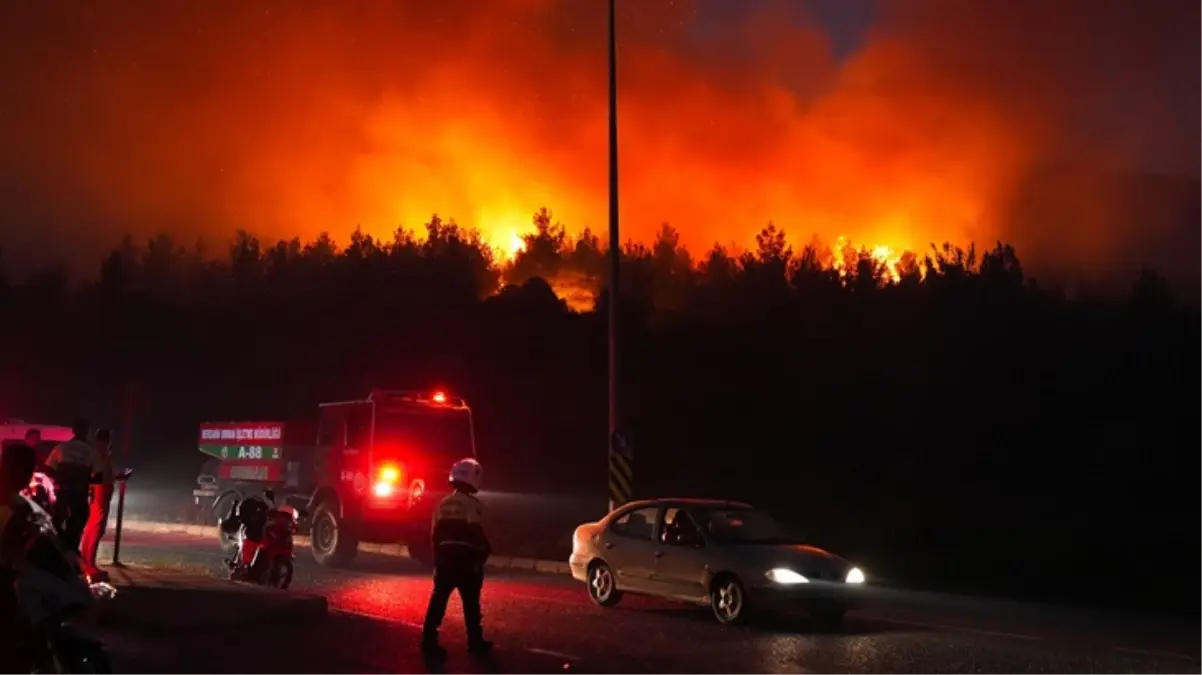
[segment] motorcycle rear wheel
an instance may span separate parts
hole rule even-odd
[[[274,561],[268,577],[268,585],[284,590],[290,586],[293,576],[293,562],[289,559],[281,557]]]

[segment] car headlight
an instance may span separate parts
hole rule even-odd
[[[862,570],[857,567],[852,567],[848,572],[844,581],[849,584],[863,584],[865,581],[865,576]]]
[[[785,568],[776,568],[770,570],[766,573],[766,577],[772,582],[787,585],[791,585],[808,583],[809,581],[806,577],[792,570]]]

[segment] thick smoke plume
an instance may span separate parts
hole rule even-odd
[[[502,250],[530,228],[530,213],[545,204],[572,230],[605,228],[605,4],[599,0],[314,1],[222,2],[9,2],[0,12],[0,68],[6,87],[0,114],[0,215],[6,258],[93,260],[122,233],[172,232],[182,243],[200,235],[219,242],[240,226],[266,236],[310,236],[327,229],[342,239],[355,224],[385,237],[398,225],[419,229],[434,211],[480,229]],[[1132,178],[1136,173],[1183,173],[1196,180],[1199,148],[1198,3],[1187,0],[882,0],[861,47],[847,59],[836,59],[827,34],[800,3],[620,0],[622,216],[627,235],[645,239],[670,221],[695,251],[717,242],[745,245],[771,219],[802,245],[813,235],[922,250],[931,242],[1009,241],[1035,265],[1065,274],[1124,275],[1144,261],[1197,267],[1197,183]],[[1168,260],[1157,246],[1183,227],[1194,239],[1161,249],[1191,251],[1182,261]]]

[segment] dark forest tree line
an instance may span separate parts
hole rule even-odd
[[[1015,250],[1001,243],[986,251],[945,245],[886,264],[866,251],[813,244],[794,251],[781,229],[769,225],[745,253],[717,248],[695,257],[667,225],[651,243],[623,246],[623,384],[636,455],[636,490],[643,494],[686,493],[749,499],[793,520],[815,540],[864,557],[900,574],[962,575],[1020,585],[1045,578],[1049,560],[1080,577],[1123,578],[1134,593],[1198,583],[1199,312],[1174,300],[1160,276],[1146,271],[1123,299],[1076,298],[1027,278]],[[201,462],[193,443],[197,423],[204,419],[313,416],[317,402],[363,395],[371,387],[448,386],[468,398],[476,412],[481,456],[496,489],[604,494],[606,427],[606,348],[605,309],[605,250],[593,232],[571,237],[542,210],[521,254],[503,262],[474,232],[434,217],[420,236],[400,229],[386,242],[356,231],[342,247],[329,236],[267,243],[240,231],[225,253],[181,246],[165,235],[140,244],[128,238],[102,260],[98,275],[76,286],[55,270],[0,281],[0,309],[9,321],[0,339],[0,414],[61,421],[81,412],[104,424],[120,424],[130,389],[138,391],[137,461],[187,479]],[[1156,580],[1138,573],[1149,559],[1172,560]]]

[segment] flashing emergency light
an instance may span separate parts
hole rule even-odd
[[[443,404],[447,402],[447,396],[445,392],[437,391],[433,393],[431,398],[433,402],[439,404]]]
[[[393,495],[397,486],[402,482],[403,473],[400,465],[390,464],[385,464],[379,468],[376,482],[373,486],[373,493],[376,497],[383,498],[389,497]]]

